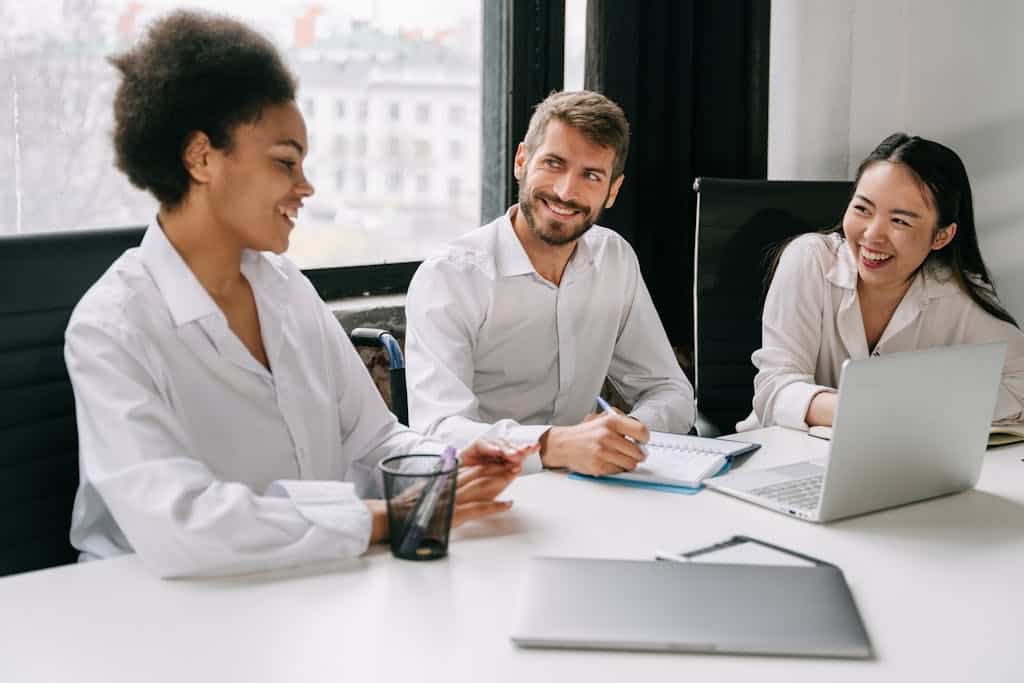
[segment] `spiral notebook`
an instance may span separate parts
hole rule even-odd
[[[605,478],[632,481],[653,484],[698,488],[703,480],[716,474],[733,458],[757,450],[761,445],[724,439],[652,431],[650,441],[642,447],[648,457],[633,471],[610,475]]]

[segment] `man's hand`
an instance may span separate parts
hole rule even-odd
[[[619,413],[603,413],[591,416],[579,424],[567,427],[552,427],[541,438],[541,458],[544,466],[553,468],[566,467],[572,471],[590,475],[604,475],[633,470],[646,456],[637,444],[649,441],[649,431],[643,423]]]

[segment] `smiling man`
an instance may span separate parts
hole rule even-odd
[[[563,467],[591,475],[633,470],[644,457],[637,443],[647,441],[649,429],[686,433],[694,421],[693,391],[676,360],[644,282],[632,247],[613,231],[595,224],[603,210],[612,206],[622,186],[630,129],[621,108],[603,95],[587,91],[554,93],[538,105],[515,157],[515,176],[519,183],[519,202],[500,218],[454,241],[441,253],[423,262],[408,289],[406,350],[411,425],[455,446],[485,436],[524,442],[540,440],[542,451],[524,466],[524,471]],[[606,376],[633,407],[629,415],[591,413]]]

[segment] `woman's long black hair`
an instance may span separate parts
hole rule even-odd
[[[962,160],[952,149],[933,141],[903,133],[895,133],[885,138],[862,162],[858,169],[855,187],[864,172],[873,164],[883,161],[902,164],[912,171],[920,182],[928,188],[938,216],[936,230],[956,222],[957,230],[953,239],[941,249],[932,251],[924,263],[936,263],[947,267],[958,284],[976,304],[992,316],[1019,327],[1014,318],[999,303],[994,284],[980,252],[974,218],[972,195],[967,173]],[[767,283],[771,280],[785,244],[777,249],[768,273]],[[841,215],[836,225],[821,232],[827,234],[836,233],[844,237]]]

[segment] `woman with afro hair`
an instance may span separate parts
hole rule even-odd
[[[116,163],[135,186],[153,193],[160,206],[139,247],[125,252],[84,296],[73,313],[66,334],[65,356],[75,393],[81,478],[74,506],[70,540],[87,560],[134,552],[159,576],[211,575],[263,570],[357,555],[389,535],[376,464],[391,454],[440,451],[442,447],[401,426],[387,409],[347,336],[298,268],[284,256],[297,215],[314,189],[302,171],[309,144],[305,124],[296,103],[296,81],[269,40],[233,19],[183,10],[158,20],[139,44],[110,60],[122,75],[114,102]],[[506,510],[510,503],[494,500],[513,478],[530,448],[513,449],[497,444],[475,444],[464,451],[452,524]]]

